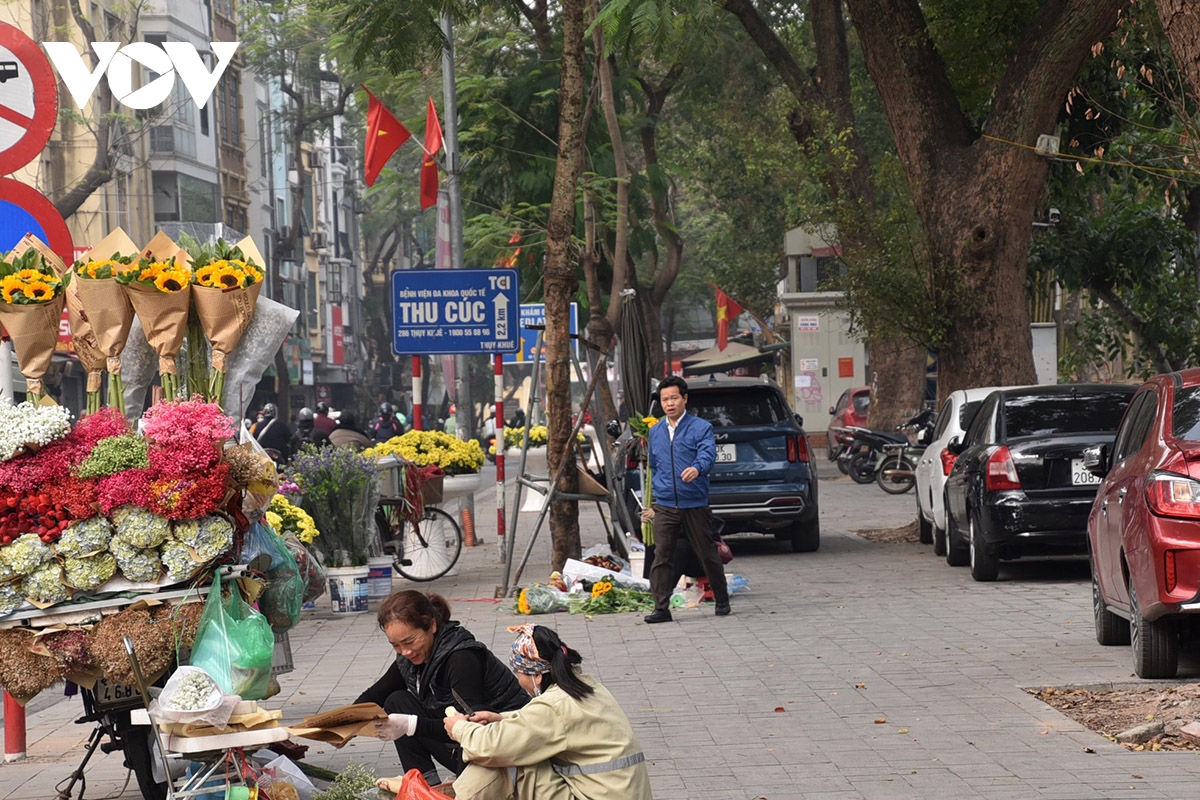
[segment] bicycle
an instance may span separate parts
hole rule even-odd
[[[415,582],[427,582],[442,577],[452,569],[460,556],[463,544],[462,530],[452,515],[441,509],[430,505],[425,506],[422,516],[416,525],[404,516],[409,504],[402,499],[386,498],[378,502],[375,517],[385,548],[393,557],[393,567],[399,575]]]

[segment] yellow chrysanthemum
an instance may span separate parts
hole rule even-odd
[[[35,280],[23,285],[22,290],[27,298],[39,302],[47,301],[53,298],[55,291],[54,287],[42,280]]]
[[[165,293],[172,293],[180,291],[188,285],[190,281],[190,274],[188,270],[180,268],[172,268],[161,272],[154,280],[154,284],[156,288]]]

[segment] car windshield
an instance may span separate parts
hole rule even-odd
[[[1200,441],[1200,387],[1187,387],[1176,391],[1172,417],[1172,433],[1175,438],[1183,440]]]
[[[854,396],[853,403],[855,412],[862,415],[866,414],[870,404],[870,395],[868,391]]]
[[[709,422],[715,427],[756,426],[775,424],[789,416],[776,393],[767,389],[740,388],[693,390],[689,392],[686,409]],[[664,415],[656,399],[650,413],[658,418]]]
[[[1053,434],[1066,434],[1105,431],[1115,431],[1129,400],[1129,395],[1105,392],[1101,394],[1061,394],[1006,397],[1004,410],[1007,438]]]

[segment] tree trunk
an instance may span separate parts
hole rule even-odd
[[[557,488],[561,491],[575,492],[577,484],[576,472],[568,467],[574,458],[570,440],[572,424],[570,341],[570,304],[578,285],[571,248],[579,170],[579,157],[583,142],[582,122],[584,99],[584,8],[586,0],[563,0],[561,10],[563,33],[557,162],[547,229],[547,252],[544,279],[546,314],[546,354],[548,437],[548,468],[552,478],[567,461]],[[581,552],[577,501],[556,501],[551,506],[552,560],[554,569],[561,569],[568,558],[578,558]]]
[[[1176,64],[1183,74],[1191,90],[1193,97],[1200,97],[1200,5],[1193,0],[1157,0],[1157,7],[1163,29],[1166,34],[1175,57]]]
[[[869,368],[868,378],[871,388],[871,400],[868,417],[868,427],[884,430],[890,430],[908,420],[922,409],[925,397],[926,351],[924,347],[903,340],[892,339],[888,340],[872,340],[867,343],[867,353]]]

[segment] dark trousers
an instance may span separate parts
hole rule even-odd
[[[671,596],[680,575],[674,563],[676,540],[681,537],[687,537],[708,578],[716,603],[728,602],[728,594],[723,565],[718,554],[712,531],[712,516],[709,507],[689,508],[676,508],[654,504],[654,519],[655,559],[651,569],[650,582],[656,610],[669,610]]]
[[[461,746],[454,742],[414,734],[396,739],[395,744],[404,772],[414,769],[419,769],[431,786],[440,782],[434,760],[446,767],[456,776],[465,769]],[[406,690],[391,693],[384,702],[384,710],[390,714],[414,714],[419,717],[427,712],[412,693]]]

